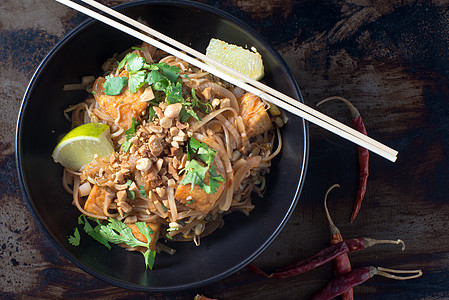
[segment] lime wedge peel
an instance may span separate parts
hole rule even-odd
[[[111,139],[109,126],[104,124],[94,123],[88,123],[79,126],[73,129],[62,138],[55,148],[52,154],[53,160],[63,166],[72,170],[78,171],[85,165],[93,160],[96,156],[101,157],[109,156],[115,151]]]
[[[264,68],[262,58],[260,54],[247,49],[245,49],[239,46],[227,43],[221,40],[212,38],[209,43],[208,47],[206,49],[206,56],[207,56],[253,79],[258,80],[264,76]]]

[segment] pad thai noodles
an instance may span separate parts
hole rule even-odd
[[[167,54],[147,44],[143,44],[106,61],[103,66],[104,76],[91,79],[89,85],[90,96],[82,102],[65,109],[64,114],[70,119],[73,128],[86,123],[99,123],[108,125],[115,152],[107,157],[97,157],[79,170],[64,169],[63,186],[73,197],[73,203],[85,218],[97,220],[98,224],[110,220],[117,220],[128,227],[136,239],[147,243],[152,251],[172,251],[161,240],[192,241],[199,246],[200,239],[223,225],[223,215],[236,211],[248,215],[254,208],[251,198],[252,192],[262,196],[266,183],[265,176],[269,171],[272,159],[281,151],[282,143],[279,128],[286,120],[278,109],[263,101],[258,97],[219,79],[173,56]],[[149,236],[142,233],[138,222],[145,222],[149,228]],[[119,243],[126,249],[143,251],[141,247]]]

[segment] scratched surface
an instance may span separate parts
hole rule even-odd
[[[314,253],[328,244],[327,224],[322,206],[323,195],[330,185],[338,183],[343,187],[332,192],[329,207],[344,237],[402,238],[408,244],[405,253],[392,246],[381,246],[349,255],[354,267],[371,265],[395,268],[423,268],[423,278],[401,283],[377,276],[354,290],[357,299],[436,299],[449,298],[449,243],[447,236],[449,213],[448,195],[449,174],[449,1],[371,1],[367,0],[325,1],[300,0],[238,1],[200,1],[221,8],[246,22],[264,36],[286,61],[295,75],[307,104],[311,105],[328,96],[337,95],[347,97],[358,107],[364,118],[369,135],[400,151],[398,161],[394,164],[372,154],[367,193],[360,213],[354,224],[348,223],[357,187],[357,163],[355,146],[315,126],[310,125],[310,157],[307,177],[300,202],[288,224],[275,241],[253,262],[268,271]],[[174,293],[145,294],[114,287],[85,273],[64,258],[40,230],[28,210],[19,188],[14,157],[14,139],[16,120],[22,97],[34,71],[49,50],[68,32],[86,18],[52,0],[2,0],[0,6],[0,154],[0,298],[86,298],[90,297],[107,298],[192,299],[198,293],[220,299],[306,299],[326,284],[332,276],[331,266],[324,266],[306,274],[286,279],[265,280],[244,269],[215,284],[194,290]],[[343,122],[350,122],[346,107],[337,103],[327,103],[320,110]],[[111,6],[129,1],[101,1]]]

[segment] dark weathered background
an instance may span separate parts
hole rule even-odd
[[[354,224],[348,223],[357,187],[356,146],[315,126],[310,125],[310,157],[307,177],[299,205],[285,228],[271,246],[254,261],[258,266],[270,270],[311,254],[328,245],[328,233],[321,201],[326,190],[334,182],[343,186],[332,193],[329,206],[345,238],[364,236],[379,238],[403,238],[408,248],[402,253],[393,246],[381,246],[350,255],[353,267],[370,265],[400,268],[423,268],[424,276],[417,280],[402,282],[376,277],[355,289],[357,299],[434,299],[449,298],[449,243],[447,236],[449,213],[448,195],[449,175],[449,1],[377,1],[371,0],[323,1],[305,0],[200,1],[220,8],[240,18],[262,34],[285,59],[296,77],[307,104],[312,105],[324,97],[338,95],[350,98],[363,114],[370,135],[399,151],[398,161],[394,164],[372,154],[367,195],[360,213]],[[17,114],[26,86],[38,64],[58,41],[85,18],[77,13],[51,0],[2,0],[0,4],[0,263],[0,298],[25,298],[30,297],[51,298],[70,297],[77,298],[98,297],[109,298],[191,299],[198,293],[221,299],[306,299],[324,285],[332,276],[331,266],[324,266],[307,274],[287,279],[266,280],[243,270],[217,283],[197,290],[163,294],[146,294],[124,290],[107,284],[84,273],[63,257],[40,230],[28,211],[19,188],[14,157],[14,134]],[[328,103],[321,110],[344,122],[349,122],[347,110],[337,103]],[[101,1],[111,6],[127,1]]]

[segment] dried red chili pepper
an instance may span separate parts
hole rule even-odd
[[[346,240],[328,247],[307,258],[290,265],[278,269],[273,273],[269,275],[255,265],[251,264],[247,265],[247,268],[253,272],[268,278],[284,278],[304,273],[320,266],[334,259],[340,255],[349,252],[351,252],[368,248],[377,244],[403,244],[402,250],[406,249],[403,241],[399,239],[395,241],[389,240],[377,240],[369,238],[361,238],[359,239],[354,239]]]
[[[324,205],[327,218],[329,223],[329,227],[331,235],[331,239],[330,244],[333,245],[343,241],[343,239],[340,231],[335,225],[330,215],[329,211],[327,207],[327,199],[328,195],[332,189],[336,187],[341,187],[337,184],[332,185],[326,192],[324,199]],[[336,257],[334,261],[334,275],[339,276],[351,272],[351,265],[347,252]],[[346,291],[342,293],[342,300],[353,300],[353,289],[351,288]]]
[[[342,294],[350,289],[363,283],[375,275],[380,275],[389,278],[399,280],[405,280],[417,278],[423,275],[421,270],[397,270],[371,266],[369,267],[363,267],[355,269],[348,273],[335,278],[329,282],[326,286],[312,297],[312,300],[327,300],[332,299]],[[405,274],[410,274],[417,273],[414,275],[401,277],[387,273],[387,272]]]
[[[351,217],[351,224],[357,216],[360,210],[362,202],[364,198],[366,192],[368,176],[369,176],[369,152],[365,147],[357,146],[358,153],[359,167],[359,185],[356,197],[354,208]],[[352,118],[352,127],[362,133],[367,135],[367,131],[359,111],[351,102],[346,99],[342,97],[337,96],[333,96],[322,100],[316,104],[318,106],[328,101],[333,100],[339,100],[344,102],[350,111]]]

